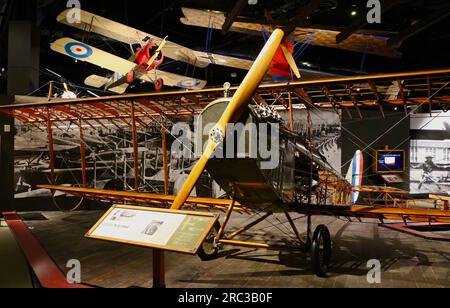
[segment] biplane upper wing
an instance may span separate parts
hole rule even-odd
[[[79,10],[79,16],[71,16],[74,12],[73,9],[67,9],[60,14],[57,18],[58,22],[89,32],[93,32],[122,42],[126,44],[139,44],[144,45],[150,41],[158,45],[164,40],[161,38],[133,28],[83,10]],[[180,61],[203,68],[208,66],[209,62],[205,62],[198,58],[194,51],[178,44],[168,41],[162,50],[165,56],[174,60]]]

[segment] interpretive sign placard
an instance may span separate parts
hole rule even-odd
[[[114,205],[107,212],[86,235],[87,238],[152,248],[189,254],[196,254],[199,248],[204,241],[218,219],[217,215],[206,213],[186,211],[177,211],[165,209],[139,207],[122,205]]]

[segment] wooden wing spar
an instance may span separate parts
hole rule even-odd
[[[124,191],[103,190],[95,189],[47,185],[41,185],[37,188],[43,189],[47,189],[51,191],[55,191],[64,193],[70,196],[82,197],[87,199],[108,202],[127,203],[145,206],[162,207],[170,207],[170,205],[174,200],[176,196],[157,194],[143,193]],[[189,197],[186,201],[185,208],[196,209],[209,209],[226,210],[231,205],[232,201],[224,199],[207,198]],[[235,203],[234,210],[239,213],[249,213],[250,209],[244,207],[237,203]]]
[[[315,205],[310,207],[302,206],[292,208],[293,211],[304,214],[311,213],[315,215],[342,217],[347,217],[357,219],[367,218],[380,220],[382,223],[386,220],[419,221],[434,223],[450,223],[450,210],[441,209],[398,208],[392,207],[356,206],[319,206]],[[177,196],[157,194],[103,190],[84,188],[79,188],[62,186],[40,185],[39,188],[64,193],[70,196],[82,197],[87,199],[108,202],[125,203],[154,207],[170,207]],[[198,209],[203,210],[213,209],[224,211],[228,209],[232,203],[232,200],[207,198],[188,197],[184,205],[184,209]],[[237,214],[251,213],[252,210],[235,202],[233,209]],[[442,200],[442,198],[434,197],[436,199]]]
[[[307,106],[320,109],[342,110],[351,116],[350,110],[364,108],[379,109],[382,117],[385,109],[398,108],[406,113],[409,109],[421,104],[438,105],[450,101],[450,69],[439,69],[435,70],[382,74],[374,75],[320,79],[303,81],[272,83],[261,84],[254,95],[254,103],[272,105],[277,110],[290,110],[289,105],[290,100],[294,109],[301,109]],[[152,121],[152,117],[163,115],[171,119],[188,115],[200,114],[203,109],[211,102],[223,96],[225,90],[221,87],[186,91],[182,90],[119,95],[77,99],[53,99],[49,100],[45,97],[28,97],[16,96],[11,99],[15,103],[0,105],[0,112],[16,118],[24,124],[33,125],[42,130],[46,130],[48,113],[47,108],[51,111],[50,116],[53,123],[61,123],[80,120],[94,124],[98,121],[112,122],[120,126],[130,126],[131,104],[135,104],[138,111],[136,114],[139,120],[148,123]],[[348,93],[348,88],[353,93],[357,93],[357,100],[351,100]],[[238,87],[232,87],[229,93],[234,93]],[[436,94],[430,99],[429,90]]]

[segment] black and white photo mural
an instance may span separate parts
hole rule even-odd
[[[118,127],[105,121],[97,123],[84,123],[83,130],[85,152],[87,188],[127,191],[134,189],[134,160],[131,127]],[[18,123],[16,127],[15,146],[15,167],[16,199],[27,200],[31,198],[54,197],[48,189],[40,189],[40,185],[47,185],[51,183],[51,170],[47,128],[22,125]],[[57,123],[53,126],[54,170],[54,184],[77,187],[82,187],[82,169],[80,149],[80,131],[77,123]],[[146,127],[139,127],[137,133],[139,157],[139,192],[164,193],[163,154],[160,125],[150,125]],[[314,144],[319,151],[336,170],[341,170],[341,121],[339,115],[333,111],[312,110],[312,127],[311,131]],[[175,146],[171,146],[182,136],[174,131],[172,121],[166,128],[169,171],[169,194],[176,194],[183,184],[197,158],[186,155]],[[208,175],[204,174],[193,192],[194,196],[219,198],[224,196],[224,192],[218,187]],[[307,138],[307,110],[296,109],[294,116],[294,130]],[[279,110],[285,125],[289,127],[289,111]],[[176,123],[191,126],[193,120],[189,118]],[[57,194],[58,200],[66,198]],[[188,144],[194,141],[188,140]]]
[[[446,112],[435,112],[423,114],[415,114],[411,116],[411,125],[410,160],[411,164],[410,173],[410,189],[411,193],[450,193],[450,113]]]
[[[333,110],[312,110],[311,114],[312,130],[311,130],[313,142],[316,147],[319,151],[326,159],[331,166],[337,171],[341,170],[342,159],[341,142],[341,120],[340,115]],[[294,131],[300,133],[306,138],[307,134],[308,112],[303,109],[297,109],[294,113]],[[289,127],[290,119],[289,111],[283,110],[279,112],[283,119],[285,125]]]

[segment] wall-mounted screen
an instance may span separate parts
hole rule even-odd
[[[375,152],[376,161],[374,167],[376,173],[401,173],[405,171],[405,152],[402,150],[381,150]]]

